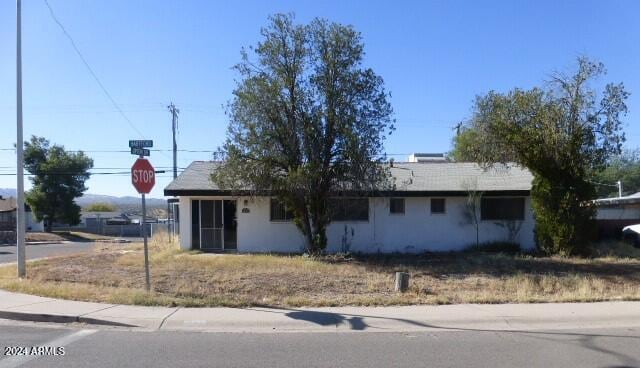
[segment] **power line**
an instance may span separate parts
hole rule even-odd
[[[130,167],[95,167],[90,169],[88,170],[130,170]],[[17,167],[4,166],[0,166],[0,171],[15,170],[16,168]],[[171,166],[154,166],[155,169],[160,169],[164,170],[174,168]],[[178,168],[178,170],[183,170],[186,168]]]
[[[130,150],[65,150],[68,152],[74,152],[97,153],[130,153]],[[201,149],[203,150],[193,149],[178,149],[177,152],[196,153],[215,153],[219,150],[209,150]],[[408,156],[413,153],[383,153],[376,156]],[[150,151],[155,152],[170,152],[174,150],[170,149],[150,149]],[[15,148],[0,148],[0,151],[15,151]]]
[[[97,76],[77,46],[74,40],[56,16],[52,8],[47,0],[43,0],[46,5],[53,20],[60,28],[64,34],[70,42],[73,48],[85,66],[96,82],[115,108],[130,126],[136,132],[144,139],[144,136],[127,116],[114,99]]]

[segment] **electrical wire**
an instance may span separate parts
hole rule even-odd
[[[137,132],[141,136],[139,137],[145,138],[144,135],[127,116],[112,96],[105,87],[91,67],[77,46],[73,38],[67,31],[63,24],[59,21],[48,0],[43,0],[49,10],[50,15],[55,23],[58,25],[64,34],[70,42],[73,48],[89,72],[100,88],[116,109],[133,130]]]
[[[97,153],[130,153],[130,150],[65,150],[68,152],[74,152]],[[214,153],[219,152],[216,150],[203,150],[191,149],[178,149],[177,152],[196,153]],[[383,153],[376,156],[408,156],[413,153]],[[172,149],[150,149],[150,151],[155,152],[172,152]],[[15,151],[15,148],[0,148],[0,151]]]

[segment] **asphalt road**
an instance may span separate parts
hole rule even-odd
[[[0,357],[0,368],[21,367],[218,367],[476,367],[640,367],[640,331],[636,329],[595,329],[567,331],[496,332],[492,331],[445,331],[425,333],[282,333],[276,334],[172,332],[137,332],[111,329],[71,328],[55,328],[2,322],[0,326],[0,348],[4,354],[6,346],[30,347],[39,346],[64,347],[65,356]]]
[[[89,251],[97,244],[93,242],[68,242],[70,243],[56,244],[42,244],[26,245],[26,255],[27,259],[32,259],[55,256],[66,255]],[[0,264],[5,263],[16,262],[16,245],[0,245]]]

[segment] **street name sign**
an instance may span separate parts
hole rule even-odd
[[[129,140],[129,147],[132,148],[148,148],[153,147],[153,140]]]
[[[131,147],[131,154],[141,156],[150,156],[150,151],[149,149],[141,148]]]

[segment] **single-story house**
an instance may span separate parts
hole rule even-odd
[[[17,202],[15,197],[4,198],[0,195],[0,231],[15,231],[17,223]],[[26,231],[42,232],[44,228],[42,222],[36,220],[29,206],[25,203],[25,223]]]
[[[527,170],[514,165],[493,167],[486,170],[474,163],[432,162],[395,163],[389,167],[396,187],[392,190],[372,193],[363,196],[333,198],[334,219],[327,229],[328,252],[346,251],[368,253],[443,251],[459,250],[476,243],[476,229],[469,217],[467,202],[470,191],[482,192],[481,199],[476,203],[480,242],[507,241],[517,242],[526,250],[534,247],[534,221],[530,196],[533,175]],[[278,201],[266,193],[255,195],[228,191],[220,188],[209,179],[219,163],[195,161],[164,189],[165,196],[178,196],[180,219],[179,228],[181,248],[208,251],[269,252],[302,252],[305,247],[305,239],[292,221],[290,212]]]

